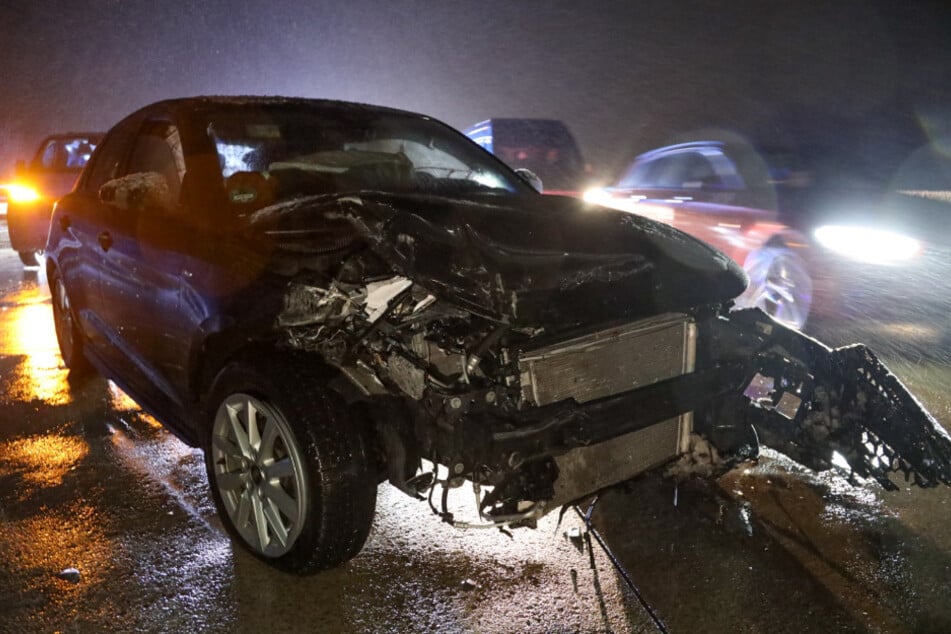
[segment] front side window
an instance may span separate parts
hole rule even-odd
[[[185,172],[185,166],[178,127],[166,122],[148,122],[135,140],[127,169],[127,174],[148,173],[157,173],[163,176],[168,186],[172,201],[178,201]]]
[[[84,190],[96,195],[103,184],[117,176],[119,165],[128,150],[128,136],[119,128],[106,138],[95,158],[90,165],[90,170],[82,186]]]

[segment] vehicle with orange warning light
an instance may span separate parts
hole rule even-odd
[[[11,248],[16,251],[25,266],[38,266],[37,254],[45,248],[53,205],[57,199],[70,191],[101,138],[101,133],[66,133],[48,136],[41,142],[33,158],[29,162],[17,161],[14,179],[2,186],[5,191],[8,230]]]

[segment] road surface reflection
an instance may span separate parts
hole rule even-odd
[[[0,306],[4,307],[3,327],[0,331],[0,354],[23,356],[25,361],[18,367],[17,373],[8,388],[10,397],[23,401],[40,401],[49,405],[66,405],[73,401],[67,379],[67,371],[60,359],[53,321],[49,293],[38,281],[32,284],[26,283],[16,290],[5,294],[0,299]]]

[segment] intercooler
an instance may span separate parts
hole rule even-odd
[[[518,358],[523,402],[528,405],[542,406],[569,398],[584,403],[645,386],[694,371],[697,329],[695,323],[686,315],[672,314],[611,328],[521,353]],[[592,446],[574,449],[556,458],[559,474],[550,508],[572,501],[597,490],[633,477],[686,451],[692,426],[692,413],[688,413]]]

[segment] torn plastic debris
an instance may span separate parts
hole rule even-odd
[[[365,305],[369,323],[374,323],[384,314],[391,301],[412,285],[412,281],[404,277],[397,276],[388,280],[367,284],[366,289],[367,293]]]

